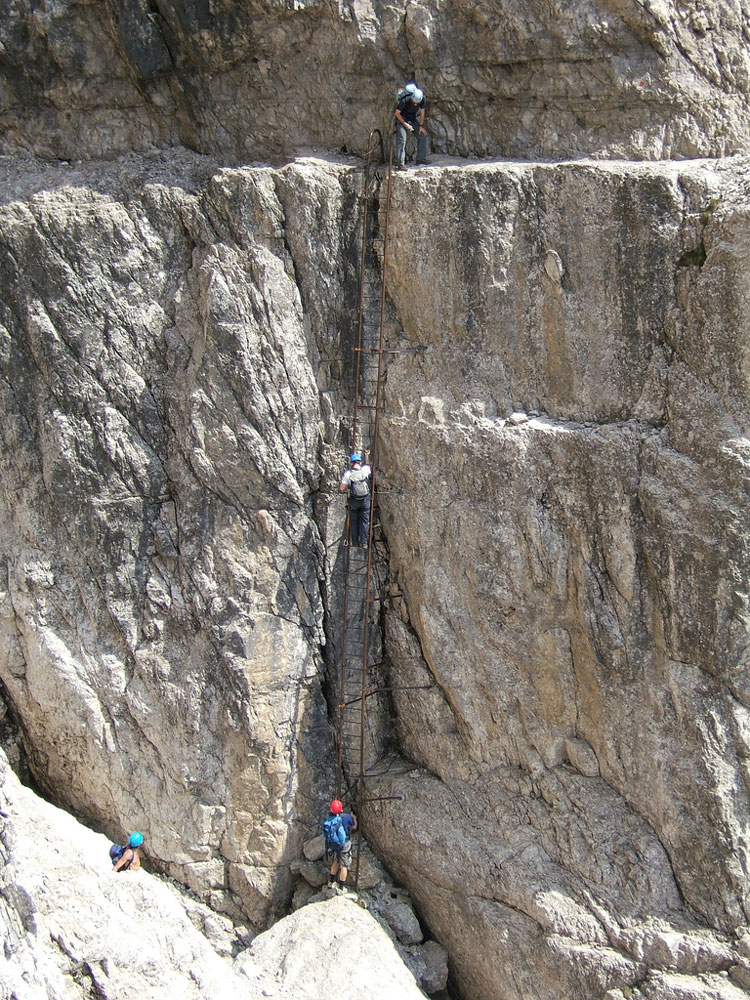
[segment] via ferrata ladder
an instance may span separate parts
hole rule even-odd
[[[348,545],[345,550],[344,622],[340,665],[337,690],[338,706],[337,752],[338,756],[337,796],[341,797],[344,782],[356,783],[356,797],[360,815],[365,796],[368,760],[367,699],[373,648],[379,636],[370,630],[371,609],[374,602],[372,580],[373,534],[375,521],[379,423],[382,392],[388,239],[391,200],[392,146],[387,166],[383,233],[379,234],[379,196],[383,178],[381,166],[385,161],[383,136],[378,128],[369,134],[361,197],[362,221],[357,336],[350,450],[362,452],[369,445],[371,473],[370,484],[371,504],[369,534],[366,549]],[[361,847],[361,838],[358,834],[353,884],[358,887]],[[348,516],[345,538],[349,535]]]

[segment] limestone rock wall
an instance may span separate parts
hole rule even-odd
[[[260,927],[287,904],[301,829],[308,833],[330,788],[331,743],[321,686],[323,618],[320,584],[324,552],[312,512],[321,483],[321,397],[317,383],[318,351],[303,304],[306,268],[315,277],[325,263],[301,248],[333,213],[337,237],[348,238],[334,206],[345,193],[334,168],[305,179],[305,170],[220,172],[198,157],[170,161],[126,162],[107,170],[5,173],[0,218],[2,425],[0,520],[3,526],[2,683],[23,727],[32,772],[52,797],[106,830],[140,828],[147,836],[150,857],[223,909],[247,914]],[[334,238],[325,250],[346,270]],[[298,244],[300,275],[287,246]]]
[[[748,986],[748,760],[746,475],[747,461],[747,161],[684,164],[475,164],[415,172],[395,178],[388,278],[387,365],[380,449],[382,553],[397,600],[382,604],[384,666],[393,685],[435,684],[430,691],[394,692],[376,711],[393,768],[375,787],[404,800],[371,805],[362,819],[368,837],[414,898],[434,937],[448,947],[459,994],[482,999],[738,997]],[[335,580],[343,508],[336,487],[347,426],[356,294],[358,166],[348,161],[301,160],[281,168],[228,169],[186,152],[80,167],[4,161],[0,213],[3,587],[0,680],[23,731],[32,774],[56,799],[115,836],[126,826],[145,830],[151,863],[177,875],[214,906],[264,927],[287,904],[301,837],[314,834],[332,781],[332,751],[322,679],[335,642]]]
[[[394,325],[410,348],[389,362],[380,464],[387,488],[381,501],[391,561],[406,607],[388,618],[386,643],[399,684],[436,683],[432,691],[394,693],[400,747],[420,768],[380,780],[379,795],[404,795],[404,805],[376,804],[366,827],[414,894],[438,938],[451,949],[465,995],[487,998],[619,996],[623,986],[639,997],[735,996],[748,981],[733,948],[746,932],[750,907],[747,882],[748,759],[746,482],[747,478],[747,217],[745,167],[639,168],[611,165],[474,167],[408,176],[395,187],[389,279]],[[425,210],[407,213],[416,199]]]
[[[23,1000],[97,997],[109,1000],[146,996],[154,1000],[178,995],[199,1000],[230,994],[240,1000],[258,1000],[270,996],[292,1000],[316,1000],[327,991],[331,962],[335,963],[338,985],[350,995],[366,989],[376,1000],[419,1000],[423,995],[381,925],[361,908],[341,898],[309,906],[253,939],[248,929],[219,916],[168,879],[149,874],[143,869],[113,875],[108,855],[109,842],[19,784],[0,749],[0,917],[3,927],[4,960],[0,966],[0,992]]]
[[[653,158],[721,155],[748,148],[749,128],[748,11],[740,0],[666,2],[630,0],[576,0],[575,4],[525,0],[433,3],[423,0],[324,3],[319,0],[237,2],[233,0],[120,0],[63,2],[41,6],[22,0],[3,0],[0,10],[0,150],[75,160],[181,145],[239,162],[286,155],[310,147],[339,152],[363,150],[369,129],[388,122],[396,89],[414,71],[430,97],[432,141],[440,152],[459,155],[552,158],[584,154]]]

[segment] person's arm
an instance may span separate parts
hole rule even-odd
[[[409,131],[413,131],[413,126],[406,122],[402,116],[400,108],[397,105],[395,112],[395,117],[399,123],[405,127]]]
[[[339,484],[339,488],[340,492],[347,492],[349,487],[349,476],[347,470],[342,476]]]
[[[426,111],[426,105],[424,101],[420,107],[419,118],[419,131],[427,133],[424,127],[424,122]]]
[[[135,852],[131,849],[127,848],[112,869],[112,873],[117,872],[129,861],[136,858]]]

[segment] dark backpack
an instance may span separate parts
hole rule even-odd
[[[338,850],[342,848],[347,842],[347,833],[341,814],[331,815],[324,821],[323,830],[326,843],[326,847]]]
[[[369,495],[369,486],[367,481],[369,477],[370,473],[360,469],[350,471],[349,478],[350,496],[357,498],[362,498]]]
[[[127,849],[127,846],[112,844],[109,850],[109,854],[113,866],[117,864]],[[119,870],[127,870],[132,862],[132,859],[122,866]]]

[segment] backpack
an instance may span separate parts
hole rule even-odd
[[[408,83],[397,90],[396,99],[397,104],[401,102],[405,97],[413,95],[416,89],[418,89],[416,83]]]
[[[323,825],[323,830],[326,843],[326,847],[338,850],[342,848],[347,842],[347,833],[341,815],[330,815],[325,821]]]
[[[116,844],[112,844],[109,850],[109,855],[113,866],[117,864],[122,857],[126,850],[126,846]],[[132,862],[132,858],[127,864],[123,865],[120,870],[124,870],[128,868]]]
[[[367,480],[370,474],[361,469],[355,469],[350,472],[349,477],[350,496],[358,498],[363,498],[369,494],[369,486]]]

